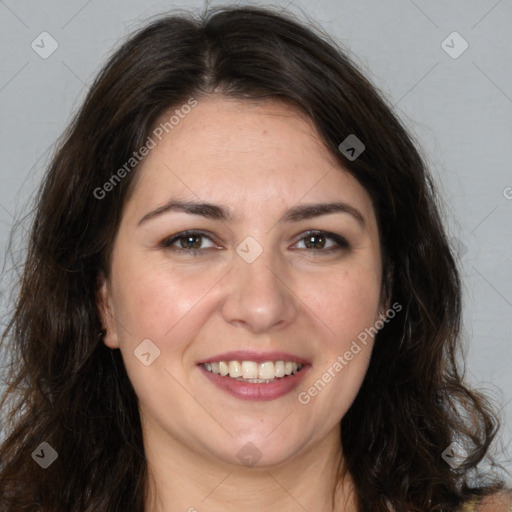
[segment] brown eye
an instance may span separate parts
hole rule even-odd
[[[333,233],[321,231],[312,231],[307,233],[304,237],[299,240],[299,242],[304,241],[305,248],[311,252],[328,253],[341,250],[349,247],[348,242],[342,237]],[[327,245],[329,241],[333,242],[329,247]]]
[[[305,244],[308,249],[314,248],[316,249],[320,249],[324,248],[326,242],[325,238],[321,235],[315,235],[310,235],[309,236],[304,238],[304,240],[306,240]]]
[[[214,245],[210,237],[200,232],[191,232],[185,232],[179,233],[168,238],[161,242],[161,247],[183,252],[198,253],[203,252],[203,250],[214,248]],[[204,247],[205,240],[210,240],[211,245]]]
[[[201,243],[201,237],[200,235],[196,235],[190,234],[192,235],[187,235],[179,238],[181,247],[187,249],[197,249],[200,247]]]

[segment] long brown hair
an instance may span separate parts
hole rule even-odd
[[[125,41],[106,63],[57,147],[37,198],[27,252],[14,311],[1,342],[9,342],[10,363],[6,389],[0,408],[9,407],[7,435],[0,448],[0,511],[144,511],[147,477],[137,399],[118,350],[110,351],[101,340],[95,296],[98,272],[109,273],[111,249],[122,213],[137,173],[136,165],[113,184],[112,177],[145,143],[158,115],[171,107],[214,93],[240,99],[286,101],[311,118],[331,153],[370,193],[378,219],[382,246],[385,290],[391,301],[403,305],[403,311],[381,329],[376,338],[369,369],[358,396],[340,424],[345,467],[354,479],[360,511],[385,512],[391,507],[397,512],[452,510],[473,495],[485,495],[499,488],[499,483],[475,479],[476,466],[485,458],[499,421],[485,397],[465,386],[457,365],[461,311],[461,286],[457,268],[442,225],[434,185],[410,136],[389,105],[336,44],[325,35],[286,15],[260,8],[236,7],[210,10],[201,16],[171,15],[152,22]],[[440,456],[456,437],[461,440],[469,456],[454,470]],[[355,160],[346,158],[338,146],[350,134],[364,142],[366,150]],[[32,454],[45,441],[59,456],[46,470],[36,464]]]

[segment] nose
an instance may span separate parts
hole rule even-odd
[[[252,264],[245,261],[237,255],[235,256],[234,267],[228,275],[225,283],[226,289],[226,297],[222,306],[222,314],[226,322],[236,326],[242,326],[254,333],[269,332],[280,330],[294,321],[298,311],[297,297],[293,293],[294,279],[284,263],[277,254],[271,254],[271,251],[264,251]]]

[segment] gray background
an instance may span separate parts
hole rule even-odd
[[[373,82],[392,103],[418,142],[437,181],[444,201],[449,233],[460,257],[465,297],[465,325],[468,380],[491,393],[499,405],[504,424],[502,442],[497,447],[510,462],[512,434],[512,346],[511,342],[512,296],[511,232],[512,218],[512,76],[512,0],[452,0],[348,0],[275,1],[274,6],[286,7],[301,18],[306,14],[344,45]],[[0,116],[0,239],[3,264],[8,271],[14,263],[8,258],[4,263],[5,245],[14,222],[27,211],[27,199],[35,190],[51,154],[51,146],[62,132],[112,48],[149,17],[177,7],[198,8],[204,5],[202,1],[172,2],[73,0],[67,2],[0,0]],[[60,45],[48,59],[42,59],[30,45],[45,30]],[[456,30],[469,45],[465,52],[453,59],[440,44]],[[12,271],[2,274],[2,312],[7,299]],[[462,46],[453,37],[446,40],[456,53]],[[14,259],[19,265],[21,254],[15,251]]]

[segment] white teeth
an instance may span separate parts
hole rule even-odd
[[[242,375],[244,379],[254,379],[258,378],[258,363],[251,361],[243,361],[241,365],[242,367]]]
[[[227,362],[222,361],[220,362],[219,363],[219,371],[220,375],[225,376],[229,374],[229,368],[228,364],[225,363]]]
[[[235,380],[239,380],[251,383],[266,383],[273,382],[277,379],[247,379],[239,378]]]
[[[264,362],[259,365],[259,369],[258,376],[261,379],[272,379],[276,376],[274,363],[272,362]]]
[[[229,376],[232,377],[237,377],[241,376],[242,372],[241,364],[237,361],[230,361],[229,364]]]
[[[280,378],[284,376],[285,374],[285,365],[283,361],[277,361],[274,366],[275,366],[275,376]]]
[[[273,361],[267,361],[259,364],[253,361],[234,361],[222,361],[209,363],[209,362],[202,364],[207,371],[223,376],[228,376],[237,380],[256,383],[271,382],[278,378],[291,375],[297,373],[304,366],[295,362]]]

